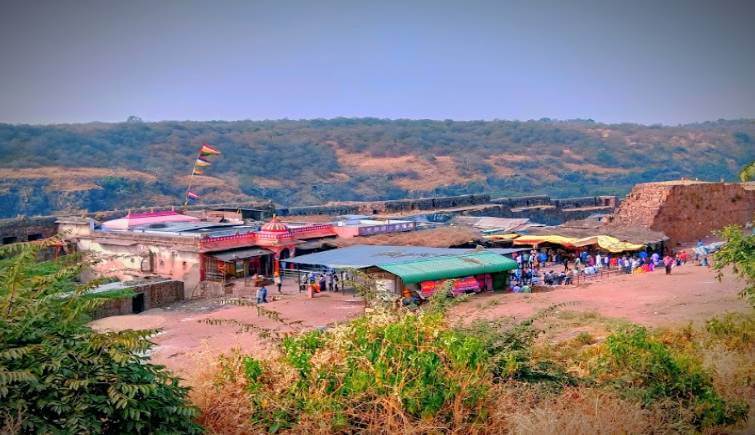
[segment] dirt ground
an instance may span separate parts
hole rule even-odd
[[[114,316],[94,321],[91,326],[99,330],[160,328],[161,332],[153,338],[155,344],[151,356],[153,362],[165,365],[182,376],[202,361],[197,355],[212,356],[237,348],[260,357],[269,352],[270,341],[261,337],[267,331],[282,332],[316,328],[347,320],[362,313],[364,306],[359,298],[350,293],[323,293],[310,300],[292,287],[285,286],[282,297],[273,289],[269,295],[276,299],[263,306],[268,314],[258,312],[257,307],[225,304],[219,299],[183,302],[166,308],[152,309],[136,315]],[[568,304],[562,311],[574,311],[611,318],[619,318],[650,326],[663,326],[704,320],[718,314],[729,311],[747,312],[751,308],[736,295],[742,284],[729,275],[721,282],[715,280],[713,271],[703,267],[688,264],[675,269],[669,277],[662,270],[642,275],[619,275],[578,287],[554,287],[548,291],[529,294],[493,293],[475,295],[452,309],[451,320],[493,319],[505,317],[524,318],[555,304]]]
[[[555,304],[568,304],[562,310],[593,312],[605,317],[618,318],[649,326],[668,326],[706,320],[711,317],[728,311],[747,312],[752,309],[736,294],[744,285],[731,275],[727,276],[720,282],[715,279],[714,272],[707,268],[690,263],[673,269],[672,274],[667,276],[662,268],[650,273],[635,275],[618,275],[599,281],[594,281],[578,287],[566,286],[551,287],[546,291],[529,294],[501,293],[480,295],[453,308],[452,315],[459,319],[493,319],[505,316],[523,319]]]
[[[326,292],[309,299],[292,286],[284,286],[282,296],[271,286],[267,304],[262,305],[267,314],[258,312],[256,306],[228,304],[219,299],[188,301],[175,304],[169,307],[151,309],[139,314],[108,317],[91,322],[91,326],[98,330],[115,330],[160,328],[160,332],[152,340],[155,344],[151,354],[152,362],[165,365],[180,374],[187,374],[203,355],[215,355],[236,349],[262,357],[269,349],[270,341],[261,337],[268,331],[285,332],[322,327],[347,320],[361,314],[364,308],[363,301],[350,292]],[[253,302],[252,298],[242,300]]]

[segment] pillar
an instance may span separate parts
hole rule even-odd
[[[206,277],[206,258],[205,254],[200,253],[199,256],[199,272],[200,276],[199,277],[199,281],[205,281]]]

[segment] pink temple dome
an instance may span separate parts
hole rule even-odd
[[[276,216],[272,216],[274,217],[267,223],[261,227],[261,231],[278,233],[285,232],[289,232],[289,227],[284,223]]]

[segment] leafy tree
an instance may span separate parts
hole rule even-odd
[[[751,181],[755,179],[755,161],[752,161],[743,167],[738,174],[739,178],[742,182],[746,182]]]
[[[755,234],[745,234],[744,230],[738,226],[732,225],[724,228],[719,234],[725,242],[724,246],[718,251],[713,254],[713,267],[717,272],[717,278],[720,280],[723,276],[724,271],[730,266],[734,273],[742,279],[745,283],[745,287],[741,290],[740,295],[749,301],[751,305],[755,306]]]
[[[98,333],[86,326],[87,314],[100,305],[104,300],[86,293],[90,287],[76,284],[75,279],[83,264],[78,258],[63,258],[40,268],[37,258],[42,245],[16,244],[0,249],[0,257],[7,257],[0,266],[0,432],[71,433],[199,433],[202,429],[193,422],[197,411],[187,403],[188,389],[179,385],[178,380],[162,367],[147,363],[145,354],[151,346],[148,338],[157,331],[151,330]]]

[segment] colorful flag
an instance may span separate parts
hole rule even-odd
[[[200,196],[190,191],[187,192],[187,197],[193,199],[198,199]]]
[[[211,163],[201,158],[197,158],[196,162],[195,163],[196,166],[201,167],[209,166],[210,164]]]
[[[211,146],[207,144],[203,144],[201,149],[200,150],[200,155],[203,156],[217,155],[221,154],[220,151]]]
[[[203,170],[200,169],[195,167],[193,170],[193,175],[201,175],[203,174]]]

